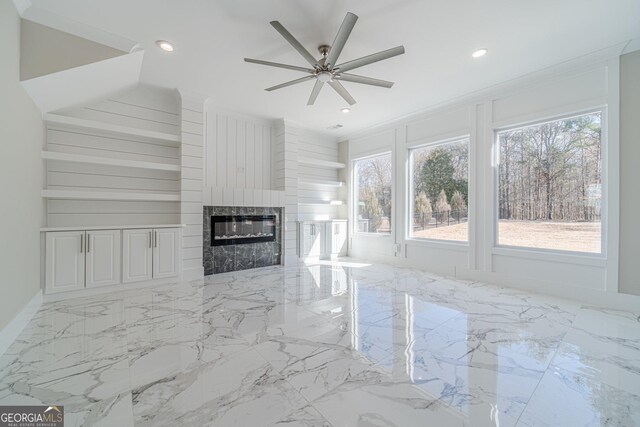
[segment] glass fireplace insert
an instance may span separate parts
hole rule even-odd
[[[211,246],[233,245],[264,242],[276,241],[276,215],[230,215],[226,216],[211,216]]]

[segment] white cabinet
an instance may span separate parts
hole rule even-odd
[[[181,271],[181,259],[180,252],[181,234],[179,228],[124,229],[61,231],[47,231],[45,253],[45,293],[53,293],[158,279],[179,276]]]
[[[153,262],[153,251],[152,247],[153,237],[153,229],[135,229],[133,230],[123,230],[123,260],[122,264],[123,270],[123,283],[127,283],[150,280],[154,277],[152,268]]]
[[[299,222],[298,231],[298,249],[299,257],[303,259],[312,258],[330,258],[338,256],[346,255],[347,249],[347,220],[332,220],[330,221],[306,222]]]
[[[86,287],[91,287],[111,285],[115,285],[120,283],[121,261],[121,230],[96,230],[96,231],[86,231],[86,279],[85,281]]]
[[[46,234],[46,261],[45,286],[47,293],[54,293],[82,289],[86,287],[93,287],[120,284],[121,230],[95,230],[87,231],[50,232]]]
[[[318,257],[322,254],[324,247],[324,223],[302,223],[301,221],[299,229],[299,258]]]
[[[154,230],[153,267],[153,278],[159,278],[174,277],[179,274],[179,238],[180,234],[178,229],[162,229]]]
[[[124,230],[123,235],[123,283],[129,283],[178,276],[180,263],[179,252],[180,247],[179,242],[179,228],[163,228],[161,229],[142,229]]]
[[[326,234],[327,249],[331,248],[329,255],[333,257],[346,255],[347,251],[347,221],[333,221],[327,224]]]
[[[46,269],[45,286],[48,293],[62,292],[84,288],[85,280],[85,255],[84,251],[85,237],[85,231],[72,231],[66,232],[46,233]]]

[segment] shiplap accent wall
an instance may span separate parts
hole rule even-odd
[[[48,160],[46,164],[46,188],[57,190],[161,193],[180,194],[180,174],[176,172],[63,162]],[[84,107],[57,112],[58,114],[136,128],[175,134],[180,134],[180,115],[175,92],[158,88],[140,86],[126,94]],[[46,150],[59,152],[180,165],[180,144],[128,136],[116,135],[90,130],[80,130],[48,123],[46,135]],[[124,225],[178,223],[180,219],[180,203],[175,202],[62,200],[48,200],[47,205],[47,226]]]
[[[206,115],[205,173],[205,187],[235,189],[272,189],[271,152],[271,123],[257,119],[246,118],[209,108]]]
[[[187,226],[183,231],[183,245],[182,249],[183,265],[183,278],[188,279],[202,277],[204,273],[203,264],[203,213],[204,143],[205,127],[204,100],[181,93],[181,138],[182,142],[181,149],[181,222]]]
[[[301,204],[298,209],[298,217],[299,221],[308,220],[318,220],[346,218],[343,206],[333,205],[309,205],[303,204],[322,200],[344,201],[346,196],[344,188],[314,185],[307,184],[313,182],[339,181],[339,169],[312,166],[308,164],[299,164],[298,169],[299,186],[298,193],[298,200]],[[335,162],[339,162],[338,141],[333,137],[304,130],[300,130],[297,134],[297,142],[298,158],[308,158]]]
[[[273,177],[274,189],[285,192],[283,239],[284,246],[283,251],[283,260],[285,265],[291,265],[297,262],[297,248],[296,229],[298,217],[298,153],[297,144],[299,131],[297,127],[290,125],[283,120],[278,120],[275,124],[272,131],[273,139]]]

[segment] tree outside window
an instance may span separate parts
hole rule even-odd
[[[413,208],[410,221],[410,238],[420,238],[457,241],[468,241],[468,160],[469,138],[458,140],[416,148],[410,150],[410,156],[412,179],[410,195]]]
[[[549,122],[501,131],[497,135],[499,154],[498,185],[498,244],[503,245],[547,249],[601,253],[601,196],[602,186],[601,111]]]
[[[357,231],[361,232],[390,234],[391,230],[392,184],[392,157],[390,152],[380,155],[354,161],[355,181],[356,185],[355,192],[355,204]]]

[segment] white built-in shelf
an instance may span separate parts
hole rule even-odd
[[[303,180],[299,180],[298,183],[302,185],[311,186],[333,187],[342,187],[346,185],[346,183],[342,181],[333,181],[317,180],[311,181]]]
[[[178,193],[174,194],[162,193],[147,193],[125,192],[114,192],[62,190],[44,189],[41,193],[42,198],[51,199],[63,199],[86,200],[102,200],[125,201],[180,201],[180,196]]]
[[[44,227],[40,228],[40,232],[68,231],[81,231],[104,230],[134,229],[148,229],[171,228],[185,228],[187,224],[139,224],[137,225],[119,225],[97,226],[54,227]]]
[[[42,151],[41,155],[43,159],[68,162],[105,165],[136,168],[158,170],[179,172],[181,170],[180,165],[141,161],[103,157],[58,152],[48,151]]]
[[[298,205],[316,205],[335,206],[340,206],[345,204],[345,202],[341,200],[308,200],[303,202],[299,202]]]
[[[48,123],[61,126],[67,128],[72,128],[106,132],[114,134],[131,136],[171,142],[173,143],[180,142],[180,136],[173,134],[129,127],[102,122],[78,118],[48,113],[44,115],[44,121]]]
[[[299,158],[298,161],[299,163],[311,166],[326,168],[338,169],[342,169],[347,166],[343,163],[329,161],[310,158]]]

